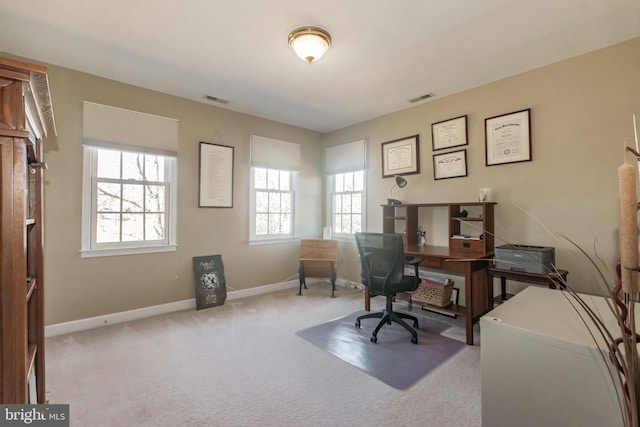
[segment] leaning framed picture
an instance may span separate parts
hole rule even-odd
[[[392,177],[395,175],[403,175],[416,174],[420,173],[419,152],[419,135],[413,135],[411,136],[382,143],[382,178]]]
[[[467,176],[467,166],[466,149],[435,155],[433,156],[434,176],[435,180]]]
[[[460,146],[466,145],[468,144],[467,131],[467,115],[462,116],[431,124],[432,136],[432,143],[433,151]]]
[[[233,173],[234,147],[204,142],[200,142],[199,161],[199,207],[233,207]]]
[[[530,109],[523,110],[510,113],[485,119],[486,166],[510,163],[532,161],[530,114]]]

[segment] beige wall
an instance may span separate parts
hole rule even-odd
[[[238,113],[49,65],[49,77],[58,135],[45,141],[47,164],[45,194],[46,323],[51,324],[194,298],[192,257],[213,254],[222,254],[228,288],[242,289],[288,280],[297,273],[298,243],[248,246],[249,215],[249,137],[253,134],[302,144],[301,199],[301,234],[308,237],[319,237],[322,224],[322,191],[320,134]],[[152,254],[81,259],[79,252],[81,239],[82,105],[83,100],[179,119],[178,176],[178,247],[176,252]],[[234,178],[234,206],[230,209],[197,208],[199,141],[217,142],[235,147]]]
[[[420,133],[421,174],[407,176],[409,185],[393,194],[406,202],[475,201],[480,187],[491,187],[497,203],[497,235],[505,241],[524,244],[556,246],[558,267],[570,270],[569,284],[582,291],[591,292],[589,276],[569,260],[576,250],[564,252],[548,232],[518,206],[535,216],[553,232],[563,233],[590,252],[596,238],[610,266],[617,255],[617,167],[622,161],[622,139],[633,136],[632,113],[640,114],[640,38],[628,42],[421,105],[324,135],[297,128],[49,65],[51,90],[59,135],[46,141],[48,169],[45,174],[46,246],[46,324],[51,324],[193,298],[192,256],[221,253],[229,288],[244,289],[286,280],[296,274],[298,244],[248,246],[249,135],[254,134],[303,144],[303,166],[301,176],[301,230],[303,237],[319,237],[323,223],[322,147],[366,139],[369,155],[367,221],[369,231],[381,231],[381,205],[386,198],[392,181],[381,178],[380,143]],[[80,259],[80,234],[82,158],[82,104],[83,100],[179,119],[178,250],[172,253]],[[484,153],[484,118],[531,107],[533,152],[533,162],[486,167]],[[234,203],[233,209],[205,209],[197,207],[198,141],[213,142],[217,131],[226,145],[235,146]],[[468,177],[433,181],[430,123],[466,114],[468,118]],[[359,282],[359,264],[354,244],[343,244],[339,276]],[[438,222],[423,218],[429,237],[437,234]]]
[[[617,169],[623,160],[623,138],[633,138],[632,113],[636,114],[640,123],[640,37],[630,41],[440,99],[436,98],[419,106],[355,125],[323,136],[324,145],[330,146],[363,138],[368,140],[368,231],[382,231],[381,205],[386,199],[392,180],[381,178],[381,143],[414,134],[420,134],[421,174],[407,176],[408,186],[394,193],[394,197],[409,203],[475,201],[480,187],[492,187],[494,201],[498,202],[496,212],[496,230],[499,242],[555,246],[557,267],[569,270],[569,285],[583,292],[595,292],[589,274],[569,258],[578,252],[572,249],[562,250],[566,241],[558,242],[533,217],[545,224],[551,232],[564,234],[592,254],[596,238],[609,267],[618,256],[618,225]],[[531,108],[533,161],[485,167],[484,118]],[[467,114],[469,143],[467,149],[468,177],[434,181],[433,177],[431,123]],[[358,281],[359,269],[356,261],[350,270],[343,269],[342,276]],[[428,244],[441,223],[430,223],[424,218]],[[345,258],[355,259],[353,246],[344,252]]]

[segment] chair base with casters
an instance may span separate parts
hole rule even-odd
[[[411,342],[416,345],[418,341],[416,331],[419,327],[418,319],[414,316],[405,313],[393,311],[392,306],[394,296],[388,295],[390,296],[386,296],[386,310],[382,312],[369,313],[359,316],[356,320],[355,325],[357,328],[361,328],[361,319],[376,318],[381,319],[371,336],[370,341],[377,344],[377,334],[384,324],[390,324],[394,322],[402,326],[412,334]],[[413,328],[406,323],[403,319],[413,320]]]

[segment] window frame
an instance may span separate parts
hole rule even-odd
[[[366,195],[367,191],[366,178],[366,169],[357,169],[359,170],[345,171],[326,175],[327,179],[327,226],[331,228],[331,238],[339,240],[354,240],[355,236],[355,233],[337,233],[334,228],[333,216],[335,212],[334,199],[335,194],[360,193],[361,195],[361,232],[366,232]],[[356,172],[362,172],[363,176],[363,187],[362,191],[346,191],[339,193],[335,191],[336,180],[336,176]]]
[[[177,156],[159,152],[154,152],[142,147],[119,146],[115,143],[104,147],[98,144],[84,144],[83,149],[82,213],[81,247],[80,252],[82,258],[137,254],[175,251],[177,246],[176,234],[177,218]],[[112,150],[121,153],[128,153],[163,156],[165,160],[165,205],[165,220],[166,234],[164,240],[142,241],[133,241],[101,243],[96,243],[97,203],[97,188],[99,180],[97,176],[98,162],[98,153],[100,149]],[[131,183],[143,185],[147,184],[156,185],[157,182],[135,180]],[[115,182],[126,183],[127,179],[107,179]]]
[[[249,244],[252,245],[263,244],[284,243],[296,241],[299,235],[298,227],[299,223],[299,172],[294,170],[290,170],[272,167],[250,166],[250,216]],[[273,234],[268,234],[264,235],[256,233],[257,218],[256,205],[257,193],[260,191],[279,193],[291,193],[291,233]],[[290,177],[290,190],[279,190],[259,189],[255,187],[256,169],[274,170],[288,172]]]

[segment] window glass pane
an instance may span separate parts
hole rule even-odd
[[[109,178],[120,179],[120,151],[115,151],[102,149],[98,149],[98,158],[97,177],[104,178]]]
[[[352,218],[352,232],[354,233],[363,231],[362,230],[362,216],[360,215],[353,215]]]
[[[290,234],[291,232],[291,218],[290,214],[286,213],[281,215],[281,217],[280,224],[281,228],[280,232],[284,234]]]
[[[163,240],[165,236],[165,226],[164,228],[165,214],[147,214],[145,220],[145,240]]]
[[[122,241],[140,241],[144,240],[144,214],[122,214]]]
[[[351,217],[352,219],[351,215],[343,215],[342,222],[343,220],[342,227],[342,232],[345,233],[350,233],[352,232],[351,227],[351,222],[352,224]]]
[[[122,178],[126,180],[128,179],[139,180],[143,180],[144,162],[144,154],[122,152]]]
[[[344,174],[344,191],[353,191],[354,189],[353,176],[353,172],[349,172]]]
[[[291,198],[291,193],[282,193],[281,196],[281,212],[286,213],[291,213],[292,211]]]
[[[144,192],[144,186],[140,185],[130,184],[123,184],[122,207],[122,212],[143,212]]]
[[[344,175],[342,174],[336,174],[335,177],[335,191],[338,192],[343,192],[344,190]]]
[[[256,193],[256,212],[258,212],[263,213],[268,212],[268,206],[269,194],[270,193],[261,191]]]
[[[268,211],[271,213],[278,213],[280,212],[281,200],[280,193],[269,193],[269,204]]]
[[[120,184],[104,183],[97,183],[97,212],[120,212],[120,188],[121,188]]]
[[[343,194],[342,199],[342,213],[351,213],[351,194]]]
[[[164,157],[151,155],[145,155],[145,180],[150,181],[164,181]]]
[[[290,191],[290,186],[291,176],[290,172],[286,171],[280,171],[280,187],[279,189],[283,191]]]
[[[120,214],[97,214],[96,229],[96,239],[97,243],[120,242]]]
[[[145,188],[145,212],[165,212],[165,186],[150,185],[146,185]]]
[[[280,174],[278,170],[269,169],[267,172],[267,189],[272,190],[277,190],[280,188],[279,181]]]
[[[357,193],[353,194],[352,193],[351,203],[352,209],[352,213],[362,213],[362,195]]]
[[[255,231],[257,235],[264,235],[268,233],[269,226],[268,219],[268,215],[266,214],[257,214],[256,217],[256,231]]]
[[[269,219],[268,217],[269,224],[268,233],[271,234],[279,234],[280,232],[280,215],[278,214],[269,214]]]
[[[364,172],[362,171],[356,171],[358,172],[354,172],[354,186],[353,190],[362,192],[364,189]]]
[[[255,168],[254,171],[255,180],[255,184],[254,185],[256,189],[266,189],[267,187],[267,170],[262,168]]]

